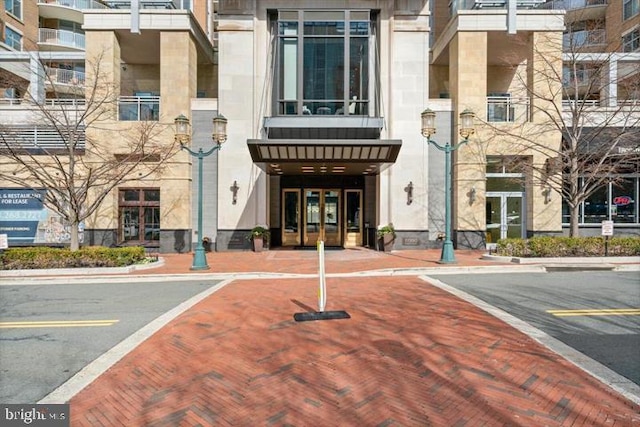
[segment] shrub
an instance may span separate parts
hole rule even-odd
[[[377,231],[377,236],[379,237],[383,237],[384,235],[391,234],[394,238],[396,235],[395,230],[393,224],[390,223],[386,225],[382,225],[378,226]]]
[[[0,269],[10,270],[21,269],[66,268],[97,267],[115,267],[131,265],[145,260],[145,247],[133,247],[111,248],[97,246],[95,247],[84,247],[75,252],[65,248],[35,247],[13,248],[5,250],[0,256]]]
[[[498,255],[518,257],[576,257],[605,256],[605,237],[561,237],[539,236],[528,239],[500,239],[497,243],[496,247]],[[615,256],[640,256],[640,237],[613,237],[608,242],[608,255]]]
[[[267,227],[261,226],[257,225],[259,226],[256,226],[251,230],[247,236],[248,239],[251,240],[256,237],[261,237],[266,241],[268,241],[270,236],[270,231]]]

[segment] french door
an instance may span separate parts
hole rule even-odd
[[[525,237],[525,221],[523,203],[524,198],[522,192],[487,192],[486,199],[486,215],[487,245],[494,245],[499,239],[506,238],[520,238]]]
[[[319,240],[323,240],[327,246],[340,246],[342,242],[341,223],[341,201],[340,190],[336,189],[304,189],[304,213],[304,231],[303,242],[304,246],[315,246]]]

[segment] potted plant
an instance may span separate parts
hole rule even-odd
[[[253,249],[256,252],[260,252],[263,250],[265,239],[268,244],[269,241],[270,233],[269,229],[263,226],[255,226],[250,232],[248,236],[247,235],[248,239],[252,241]]]
[[[377,233],[379,244],[380,249],[386,252],[390,252],[393,248],[393,244],[395,240],[396,235],[394,227],[392,223],[388,223],[390,224],[378,226]]]

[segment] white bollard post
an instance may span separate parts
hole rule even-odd
[[[319,257],[319,281],[318,300],[319,312],[324,312],[326,304],[326,289],[325,270],[324,247],[324,241],[318,241],[317,245]]]

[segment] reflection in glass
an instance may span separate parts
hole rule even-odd
[[[346,200],[347,230],[350,232],[354,232],[358,233],[361,232],[360,213],[360,192],[352,191],[348,191],[346,194]]]
[[[122,209],[122,222],[123,240],[127,241],[132,240],[139,240],[139,208],[135,207],[128,207]]]
[[[318,233],[320,230],[320,198],[319,192],[315,191],[307,191],[306,196],[306,231],[309,233]]]
[[[501,203],[501,197],[486,197],[486,217],[487,239],[487,243],[496,243],[500,239],[501,233],[501,228],[500,230],[502,212]]]
[[[632,178],[627,179],[623,179],[612,185],[612,217],[611,219],[618,223],[637,223],[636,204],[637,195],[635,189],[636,180]]]
[[[285,207],[284,216],[284,229],[285,233],[297,233],[299,225],[298,222],[299,221],[298,208],[299,203],[298,200],[298,192],[285,192],[285,198],[284,203]]]
[[[584,223],[600,223],[604,220],[608,220],[608,213],[609,207],[607,195],[607,187],[601,187],[592,194],[584,203]]]

